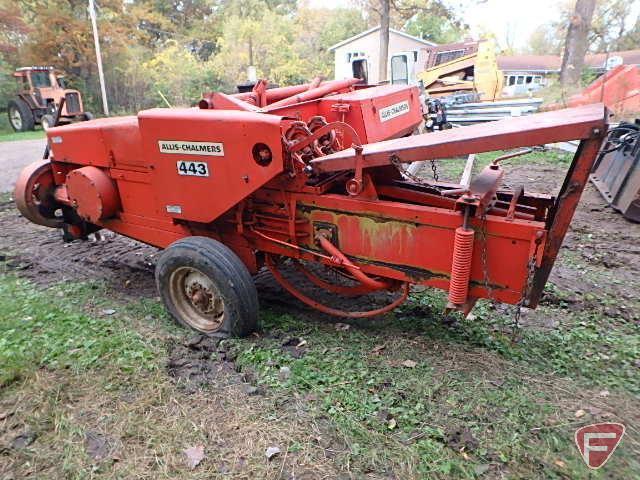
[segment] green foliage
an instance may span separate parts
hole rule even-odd
[[[13,68],[9,63],[0,57],[0,111],[4,112],[6,110],[8,102],[13,99],[16,91],[16,87],[15,80],[12,76]]]
[[[161,2],[154,0],[135,0],[123,3],[119,0],[104,0],[99,3],[98,19],[108,100],[113,113],[128,113],[155,106],[166,106],[159,91],[174,105],[193,105],[204,91],[218,90],[233,91],[238,83],[246,81],[247,66],[256,65],[259,76],[281,85],[305,82],[316,76],[331,77],[333,69],[333,57],[328,47],[367,28],[362,12],[355,8],[327,9],[298,8],[295,0],[282,1],[266,0],[197,0]],[[102,110],[92,33],[85,2],[66,1],[25,0],[21,10],[11,7],[4,18],[0,7],[0,23],[15,30],[12,38],[19,38],[13,64],[0,64],[3,74],[21,64],[52,64],[66,73],[68,86],[82,91],[86,109],[95,112]],[[0,76],[0,96],[7,96],[4,79]],[[0,34],[0,47],[5,37]]]
[[[106,362],[126,372],[131,372],[141,368],[153,368],[153,360],[156,353],[152,345],[139,334],[127,326],[119,315],[101,316],[79,312],[78,304],[82,304],[94,295],[90,287],[74,284],[49,288],[45,290],[36,289],[30,282],[1,274],[0,279],[0,329],[2,333],[0,340],[0,386],[10,383],[42,367],[51,369],[66,368],[81,370],[88,368],[98,368]]]
[[[199,99],[203,91],[216,89],[220,82],[213,76],[214,71],[210,62],[202,62],[181,45],[174,41],[169,41],[163,49],[159,51],[156,55],[141,66],[141,74],[148,83],[148,93],[154,98],[156,103],[160,104],[163,102],[160,93],[165,96],[172,106],[191,106]]]
[[[438,16],[422,12],[420,12],[408,21],[405,27],[405,31],[410,34],[438,44],[451,43],[461,41],[466,31],[466,29],[450,18]]]

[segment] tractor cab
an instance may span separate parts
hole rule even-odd
[[[24,131],[33,130],[35,125],[40,124],[45,130],[54,125],[61,106],[58,124],[63,124],[92,119],[92,114],[84,111],[81,95],[77,90],[67,89],[64,83],[63,75],[50,66],[31,66],[17,69],[13,75],[17,82],[17,89],[16,96],[10,101],[8,106],[9,122],[15,131]]]

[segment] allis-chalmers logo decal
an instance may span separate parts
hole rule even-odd
[[[578,429],[575,433],[575,441],[580,452],[587,466],[592,469],[597,469],[603,466],[611,456],[619,444],[625,432],[625,426],[618,423],[599,423],[585,426]]]
[[[159,140],[158,143],[160,152],[168,154],[204,155],[207,156],[224,156],[224,148],[222,143],[204,142],[194,142],[170,140]]]
[[[385,122],[401,115],[408,113],[410,109],[409,101],[404,101],[387,107],[379,109],[379,116],[381,122]]]

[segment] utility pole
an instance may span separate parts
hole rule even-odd
[[[102,98],[104,115],[109,116],[109,110],[106,92],[101,52],[98,33],[96,16],[94,0],[89,0],[89,15],[91,20],[95,47],[101,92]]]

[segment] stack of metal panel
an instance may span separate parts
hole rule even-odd
[[[454,125],[468,125],[499,120],[504,118],[528,115],[537,112],[543,101],[541,98],[528,98],[524,99],[518,99],[504,100],[489,102],[463,103],[455,103],[447,105],[447,120]]]

